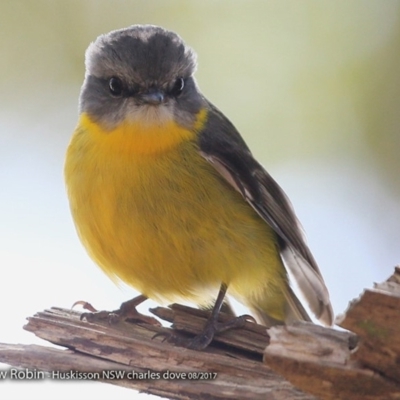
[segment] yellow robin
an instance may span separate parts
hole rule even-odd
[[[302,230],[289,201],[282,189],[255,159],[243,139],[229,120],[202,95],[195,80],[196,55],[177,34],[156,26],[136,25],[100,36],[86,51],[86,73],[80,96],[80,118],[67,152],[65,167],[65,177],[72,215],[79,235],[89,254],[107,275],[116,281],[121,280],[142,293],[117,312],[120,316],[138,315],[135,306],[147,298],[160,302],[190,301],[202,306],[213,304],[211,315],[202,333],[190,341],[188,348],[203,349],[210,343],[215,333],[227,328],[216,321],[227,293],[249,308],[259,322],[269,325],[311,319],[289,285],[288,270],[294,277],[311,310],[322,323],[330,326],[334,320],[328,292],[318,267],[306,243]],[[240,319],[230,321],[229,326],[235,326]]]

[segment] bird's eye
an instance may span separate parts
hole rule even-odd
[[[109,87],[110,91],[113,96],[121,96],[123,92],[123,85],[122,81],[118,78],[116,77],[112,77],[109,81]]]
[[[178,78],[174,84],[173,89],[172,87],[171,94],[174,96],[179,96],[182,92],[184,88],[185,82],[183,78]]]

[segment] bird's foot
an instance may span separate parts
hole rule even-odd
[[[136,306],[147,299],[144,296],[140,295],[126,302],[122,303],[119,309],[112,311],[103,310],[99,311],[89,303],[84,301],[79,301],[75,302],[72,308],[80,304],[84,309],[89,311],[81,314],[80,318],[81,320],[85,319],[89,322],[101,322],[106,321],[111,324],[117,323],[118,321],[141,322],[155,326],[161,326],[161,323],[156,318],[146,315],[140,313],[136,310]]]
[[[188,338],[174,334],[158,333],[152,337],[154,338],[158,337],[164,337],[163,341],[166,341],[177,346],[195,350],[205,350],[212,341],[215,335],[231,329],[235,329],[243,327],[247,321],[256,323],[256,321],[251,315],[242,315],[242,316],[234,318],[226,322],[215,322],[211,320],[207,321],[205,328],[201,333],[192,338]]]

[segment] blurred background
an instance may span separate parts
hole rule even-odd
[[[196,1],[191,0],[93,1],[21,1],[0,2],[1,28],[0,91],[0,301],[3,306],[0,341],[7,343],[44,343],[22,329],[26,317],[51,306],[69,307],[77,300],[87,300],[100,309],[113,309],[136,294],[132,289],[115,286],[88,258],[77,237],[68,208],[63,179],[64,154],[77,120],[78,95],[84,74],[84,51],[99,34],[134,24],[156,24],[177,32],[198,52],[199,67],[196,76],[202,92],[232,120],[260,161],[287,192],[304,227],[312,250],[325,277],[336,314],[342,313],[350,301],[368,287],[387,278],[400,260],[400,111],[400,2],[395,0],[340,0]],[[0,395],[7,398],[54,399],[88,394],[99,399],[151,398],[125,389],[94,382],[26,382],[4,381],[0,383]]]

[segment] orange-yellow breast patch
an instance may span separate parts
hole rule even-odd
[[[198,112],[192,131],[179,125],[172,119],[164,122],[151,124],[147,122],[137,121],[138,122],[125,121],[115,128],[111,130],[105,130],[100,125],[93,121],[87,113],[82,113],[80,117],[79,126],[89,133],[96,143],[97,142],[108,151],[115,151],[122,154],[130,154],[145,155],[161,153],[170,149],[183,141],[189,140],[195,137],[196,133],[203,127],[207,117],[207,110],[203,109]]]

